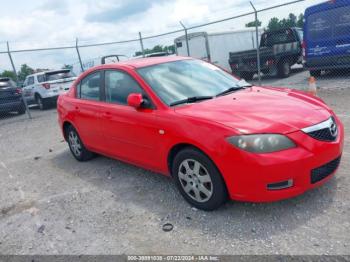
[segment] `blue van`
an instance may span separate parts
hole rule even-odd
[[[315,76],[319,76],[322,70],[345,69],[350,68],[350,0],[334,0],[312,6],[305,10],[304,37],[305,59],[305,66],[310,71],[310,75]]]

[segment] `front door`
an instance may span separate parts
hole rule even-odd
[[[136,163],[147,167],[156,169],[159,164],[155,159],[157,159],[155,150],[159,137],[159,130],[156,122],[155,109],[151,106],[147,108],[136,109],[127,105],[127,98],[130,93],[141,93],[147,99],[146,93],[140,86],[128,73],[117,70],[105,70],[105,97],[106,102],[101,108],[102,132],[105,137],[105,148],[107,153],[112,156]]]
[[[23,91],[23,95],[27,102],[29,103],[33,103],[35,98],[34,97],[34,91],[35,85],[34,76],[28,76],[24,83]]]

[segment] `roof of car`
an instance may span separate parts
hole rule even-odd
[[[56,70],[49,70],[33,73],[35,74],[31,74],[26,77],[28,77],[40,75],[51,73],[59,72],[64,71],[70,71],[70,69],[58,69]]]
[[[134,59],[123,61],[117,63],[114,65],[124,65],[136,68],[138,68],[150,66],[163,63],[176,61],[183,60],[193,59],[189,57],[175,56],[163,56],[161,57],[151,57]]]

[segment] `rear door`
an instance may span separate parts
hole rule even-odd
[[[101,151],[102,147],[101,125],[100,121],[101,111],[100,112],[102,95],[101,93],[102,75],[102,71],[96,71],[84,77],[81,81],[77,86],[77,96],[75,100],[74,107],[74,124],[83,142],[88,148],[92,150]]]

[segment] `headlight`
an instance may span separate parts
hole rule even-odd
[[[269,153],[284,150],[291,148],[296,147],[295,143],[287,137],[283,135],[273,134],[258,134],[256,135],[248,135],[234,136],[227,138],[228,142],[236,146],[241,149],[249,152],[258,153]]]

